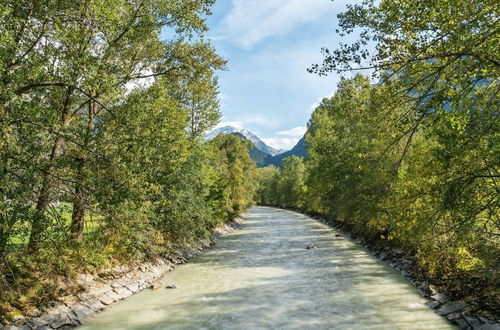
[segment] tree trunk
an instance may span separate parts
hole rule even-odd
[[[51,173],[55,161],[61,153],[63,144],[63,138],[59,134],[55,139],[47,165],[42,175],[42,185],[39,192],[36,207],[37,212],[32,221],[32,225],[28,248],[33,251],[37,250],[41,237],[41,236],[47,225],[44,215],[50,200],[50,195],[53,182],[50,171]],[[66,91],[66,95],[63,104],[61,114],[61,121],[64,126],[68,126],[70,119],[68,116],[72,100],[73,88],[68,88]]]
[[[87,130],[82,148],[82,156],[77,159],[77,177],[75,189],[75,200],[73,206],[71,229],[72,238],[79,241],[83,236],[85,224],[85,208],[87,201],[87,193],[85,185],[86,178],[85,171],[88,161],[88,150],[94,129],[95,115],[96,115],[95,102],[91,100],[89,101],[88,120]]]
[[[77,182],[75,189],[75,200],[73,206],[71,229],[72,239],[80,240],[83,236],[84,229],[85,225],[85,209],[86,193],[84,187],[84,176],[83,172],[85,167],[86,160],[82,158],[78,159]]]
[[[5,231],[3,227],[1,230],[0,228],[0,261],[6,251],[7,244],[9,237],[10,228],[8,228]]]
[[[47,168],[43,174],[42,184],[36,205],[36,214],[32,221],[32,226],[30,235],[29,246],[29,250],[36,250],[42,234],[47,224],[45,222],[44,214],[50,201],[50,195],[52,184],[52,179],[49,172],[52,170],[53,163],[61,152],[62,148],[63,140],[61,136],[57,136],[54,141]]]

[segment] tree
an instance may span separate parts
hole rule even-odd
[[[452,113],[481,93],[492,95],[499,94],[500,55],[498,20],[498,2],[493,0],[475,1],[420,1],[414,0],[392,1],[381,1],[367,0],[359,4],[349,5],[347,11],[338,15],[341,37],[360,31],[359,38],[351,44],[343,44],[335,50],[323,49],[324,60],[321,65],[315,64],[308,70],[323,75],[334,71],[339,72],[371,69],[381,82],[392,87],[387,90],[390,95],[383,106],[389,108],[403,106],[407,108],[404,120],[411,121],[413,126],[395,138],[401,139],[413,136],[420,126],[433,121],[428,119],[437,111],[447,111]],[[371,51],[369,44],[375,46]]]
[[[211,165],[217,174],[217,189],[222,196],[224,203],[223,208],[226,214],[224,217],[228,219],[232,219],[253,203],[254,193],[256,189],[255,175],[256,169],[256,165],[251,159],[248,151],[251,147],[250,143],[242,140],[237,136],[231,134],[227,135],[220,134],[213,139],[209,143],[212,149]]]
[[[37,214],[33,217],[30,246],[35,249],[48,222],[45,212],[49,203],[54,197],[54,189],[60,185],[71,186],[74,206],[72,224],[73,237],[81,238],[84,222],[88,194],[85,185],[88,161],[93,149],[96,123],[111,106],[122,100],[135,83],[146,80],[150,82],[156,78],[164,75],[185,76],[204,73],[209,76],[212,69],[221,67],[223,62],[208,44],[201,41],[190,43],[194,35],[200,36],[207,29],[201,16],[207,13],[212,1],[181,1],[175,4],[169,1],[153,0],[107,2],[99,0],[58,3],[49,1],[45,4],[30,1],[8,2],[1,7],[6,19],[4,32],[8,30],[2,49],[3,63],[4,99],[2,103],[11,118],[6,119],[10,124],[3,132],[15,129],[21,124],[15,118],[20,117],[23,125],[32,125],[53,142],[42,141],[39,145],[47,156],[41,157],[35,167],[40,179],[36,201]],[[174,30],[171,41],[163,42],[159,39],[161,28]],[[46,117],[41,123],[26,115],[34,110]],[[68,177],[60,175],[69,171],[74,173]]]
[[[286,208],[294,208],[299,209],[303,207],[303,201],[306,188],[304,184],[305,176],[305,169],[302,157],[292,156],[283,159],[282,171],[276,185],[276,192],[279,205]]]
[[[467,95],[482,82],[498,79],[500,64],[499,54],[498,3],[492,0],[476,1],[418,1],[414,0],[392,1],[380,1],[367,0],[359,4],[349,5],[346,12],[339,14],[340,35],[344,36],[360,31],[360,38],[351,44],[343,44],[336,50],[322,49],[325,57],[322,65],[314,65],[310,70],[323,75],[333,71],[337,72],[375,68],[376,73],[389,73],[389,76],[405,77],[407,92],[418,88],[426,97],[426,103],[443,106],[450,98],[457,99]],[[376,43],[372,52],[368,47],[368,43]]]
[[[269,166],[267,167],[262,167],[257,169],[257,177],[258,183],[257,200],[256,198],[257,203],[265,205],[278,205],[277,198],[278,198],[277,183],[279,179],[281,173],[279,169],[273,166]]]

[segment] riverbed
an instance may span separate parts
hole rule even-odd
[[[91,318],[80,329],[332,329],[455,329],[450,323],[425,305],[426,301],[404,277],[367,253],[364,249],[327,226],[302,214],[269,207],[253,207],[249,212],[243,225],[240,229],[229,234],[215,246],[161,278],[163,286],[176,286],[170,289],[146,290],[136,294]],[[305,249],[314,244],[317,248]]]

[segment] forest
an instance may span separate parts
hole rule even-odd
[[[217,72],[226,69],[226,62],[206,38],[206,19],[215,0],[68,0],[3,0],[0,5],[0,317],[43,305],[62,294],[61,280],[115,265],[152,260],[211,236],[213,229],[231,220],[255,204],[282,207],[324,217],[378,243],[405,251],[417,257],[422,278],[442,285],[458,296],[470,295],[494,311],[500,300],[500,125],[499,120],[500,62],[499,3],[493,0],[471,1],[371,1],[351,5],[339,17],[339,36],[360,35],[354,42],[323,49],[324,62],[309,66],[310,74],[343,76],[332,97],[325,98],[313,112],[304,138],[308,157],[286,157],[281,167],[257,168],[248,152],[253,145],[234,135],[219,135],[208,142],[203,138],[221,120]]]

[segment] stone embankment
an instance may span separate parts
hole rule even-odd
[[[19,315],[13,318],[11,324],[7,325],[0,324],[0,330],[6,329],[11,330],[18,329],[22,330],[41,329],[70,329],[83,324],[88,317],[95,313],[107,308],[116,302],[126,298],[140,291],[148,288],[157,289],[160,284],[157,280],[168,272],[174,269],[177,265],[185,263],[208,247],[214,245],[216,241],[235,229],[241,224],[242,220],[238,218],[216,229],[211,239],[202,240],[196,248],[178,250],[166,259],[159,259],[136,266],[116,266],[94,275],[88,274],[80,274],[74,284],[80,287],[82,291],[75,295],[59,297],[57,301],[51,302],[50,307],[35,311],[29,315]]]
[[[411,284],[415,286],[418,293],[428,299],[426,305],[433,309],[439,315],[445,317],[452,323],[456,325],[461,329],[474,330],[478,329],[485,330],[500,330],[500,321],[497,316],[485,311],[481,311],[478,306],[473,305],[461,300],[453,300],[444,293],[440,292],[435,286],[426,282],[421,282],[416,279],[416,275],[418,271],[416,257],[405,254],[402,250],[395,249],[383,248],[365,239],[352,234],[347,230],[338,226],[337,224],[322,218],[314,217],[317,220],[324,223],[349,237],[368,250],[370,254],[387,264],[392,268],[398,271],[409,280]]]

